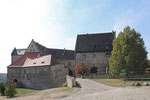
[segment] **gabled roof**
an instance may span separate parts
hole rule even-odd
[[[60,49],[48,48],[36,42],[35,42],[38,48],[42,54],[47,55],[51,54],[52,55],[57,59],[63,59],[74,60],[75,57],[74,50],[72,50]]]
[[[43,56],[38,58],[33,59],[27,58],[23,66],[23,67],[27,67],[38,66],[46,66],[56,64],[56,61],[53,57],[52,59],[52,55],[45,55],[47,56]]]
[[[10,65],[8,66],[23,66],[27,58],[33,59],[37,57],[39,54],[40,53],[31,52],[33,53],[26,53],[23,55],[17,60]]]
[[[57,59],[62,59],[66,60],[64,59],[70,60],[74,60],[75,57],[74,50],[59,49],[48,48],[42,45],[37,42],[35,42],[32,38],[32,40],[29,46],[30,46],[32,42],[36,47],[38,51],[38,52],[29,52],[29,50],[27,51],[27,49],[17,49],[15,47],[12,53],[12,55],[19,55],[19,54],[18,50],[20,50],[20,55],[22,53],[23,54],[23,51],[25,51],[27,52],[24,52],[25,54],[32,53],[38,53],[39,55],[39,53],[43,56],[44,55],[50,55],[50,54]],[[29,49],[29,47],[27,48]]]
[[[74,60],[75,56],[75,54],[73,50],[59,49],[55,49],[50,48],[46,49],[45,53],[48,54],[52,54],[55,58],[59,59],[63,59]]]
[[[38,53],[27,53],[24,55],[15,62],[8,66],[9,67],[29,67],[38,66],[42,66],[53,65],[57,63],[54,57],[52,59],[52,55],[48,55],[40,57],[36,57],[38,56]]]
[[[75,51],[76,53],[91,52],[101,52],[108,51],[112,51],[113,47],[112,44],[115,37],[115,32],[107,32],[109,33],[104,33],[88,34],[82,34],[77,36]],[[104,47],[107,46],[107,48]],[[109,49],[108,47],[109,45]]]

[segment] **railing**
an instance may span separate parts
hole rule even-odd
[[[122,78],[126,78],[130,79],[137,78],[141,79],[142,78],[149,78],[150,80],[150,74],[138,75],[128,75],[128,77],[124,76],[113,76],[109,74],[91,74],[89,75],[85,75],[81,77],[83,78],[96,79],[113,79]]]

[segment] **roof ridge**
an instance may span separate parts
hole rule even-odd
[[[101,35],[108,34],[117,33],[114,31],[110,32],[106,32],[102,33],[93,33],[81,34],[77,34],[80,35]]]
[[[28,48],[18,48],[20,49],[15,49],[18,50],[26,50]]]
[[[67,48],[62,49],[58,48],[48,48],[46,49],[58,50],[64,50],[64,49],[67,51],[73,51],[75,50],[66,49]]]

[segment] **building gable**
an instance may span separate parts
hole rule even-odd
[[[27,49],[26,52],[40,52],[40,51],[37,46],[34,40],[32,40]]]

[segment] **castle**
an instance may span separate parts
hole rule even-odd
[[[111,56],[111,52],[113,48],[112,43],[115,37],[115,33],[113,30],[112,32],[106,33],[86,34],[81,34],[77,36],[76,47],[75,45],[75,50],[57,49],[48,48],[32,40],[27,49],[16,49],[15,47],[11,54],[11,63],[7,68],[7,83],[13,83],[15,82],[18,87],[22,87],[38,89],[44,89],[56,87],[60,86],[65,82],[65,78],[67,74],[74,76],[75,76],[75,73],[74,68],[76,64],[82,61],[83,62],[87,64],[88,64],[90,70],[88,74],[92,73],[99,74],[105,74],[109,72],[109,57]]]

